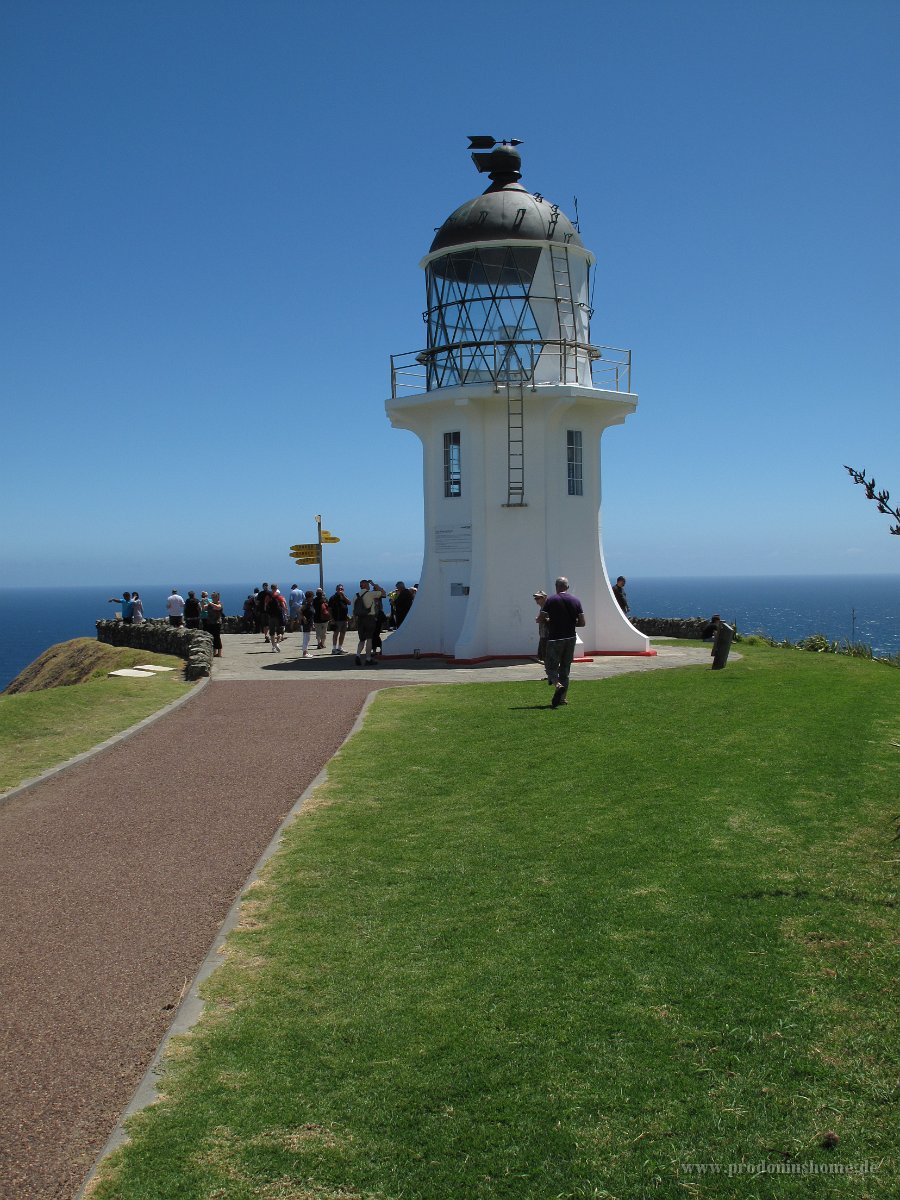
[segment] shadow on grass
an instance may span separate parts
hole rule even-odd
[[[800,901],[811,900],[818,904],[825,902],[835,902],[864,905],[893,909],[898,906],[898,902],[891,898],[864,896],[857,893],[838,890],[832,893],[814,892],[804,889],[759,889],[751,891],[736,893],[735,898],[741,900],[770,900],[791,899]]]

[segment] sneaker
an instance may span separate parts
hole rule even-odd
[[[281,653],[281,649],[279,644],[275,643],[273,646],[273,648],[276,652]]]
[[[312,657],[312,656],[309,650],[304,650],[302,656],[304,658],[308,658]]]
[[[366,660],[366,665],[374,667],[378,666],[377,660],[373,657]]]
[[[355,665],[357,666],[361,666],[362,664],[362,660],[359,654],[355,654]]]

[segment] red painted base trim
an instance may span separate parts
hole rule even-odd
[[[449,665],[470,665],[493,661],[516,661],[533,662],[538,665],[534,655],[490,655],[477,658],[467,659],[456,658],[451,655],[433,652],[419,654],[418,660],[431,659],[442,659]],[[391,655],[383,653],[380,658],[384,660],[404,661],[417,661],[416,656],[410,654],[402,655]]]
[[[540,665],[533,655],[490,655],[468,659],[455,658],[451,655],[433,652],[419,654],[418,659],[442,659],[449,665],[472,665],[494,661],[517,661],[532,662],[536,665]],[[577,663],[591,663],[595,657],[622,656],[649,657],[656,656],[657,650],[644,651],[600,650],[587,651],[572,660]],[[380,658],[386,661],[416,660],[416,656],[408,654],[404,655],[393,655],[381,653]]]
[[[488,655],[470,659],[450,658],[449,663],[456,665],[473,665],[486,662],[495,661],[518,661],[533,662],[538,665],[534,655]]]
[[[534,666],[541,666],[533,654],[485,654],[479,659],[450,659],[451,664],[469,667],[474,665],[478,662],[534,662]]]

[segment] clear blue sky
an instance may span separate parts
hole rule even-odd
[[[577,194],[583,238],[598,257],[593,342],[632,348],[638,413],[603,438],[604,544],[610,571],[634,575],[898,572],[900,541],[841,466],[865,467],[900,498],[898,154],[900,7],[896,0],[546,3],[542,0],[316,4],[267,0],[9,0],[0,7],[0,97],[3,139],[0,489],[3,509],[0,579],[3,584],[246,580],[291,574],[287,546],[314,538],[316,511],[342,540],[329,559],[329,575],[418,571],[423,543],[420,443],[388,424],[389,354],[423,345],[424,277],[417,264],[445,216],[484,187],[466,152],[468,133],[523,138],[524,184],[570,210]]]

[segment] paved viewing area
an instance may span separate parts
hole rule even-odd
[[[263,641],[263,635],[241,634],[224,637],[224,657],[214,661],[213,678],[217,680],[305,680],[364,679],[378,686],[402,683],[424,683],[497,682],[543,678],[543,666],[535,660],[499,660],[468,665],[451,663],[441,658],[386,658],[375,667],[355,666],[355,653],[358,643],[355,635],[348,632],[344,655],[332,656],[330,641],[324,650],[311,649],[309,658],[302,658],[301,634],[289,634],[277,653]],[[595,679],[631,672],[694,664],[710,665],[710,649],[669,643],[656,645],[657,655],[649,657],[623,656],[598,657],[589,663],[574,663],[572,671],[572,680]],[[390,635],[384,637],[385,654],[390,656]]]
[[[136,1089],[226,916],[285,817],[349,734],[371,690],[392,686],[533,679],[538,690],[544,676],[537,662],[487,663],[464,668],[433,659],[386,661],[379,667],[356,667],[352,652],[340,658],[322,650],[303,660],[300,635],[291,634],[278,655],[256,635],[227,636],[212,679],[189,699],[115,744],[0,802],[0,873],[7,896],[7,918],[0,928],[0,956],[8,982],[12,1034],[0,1051],[3,1075],[11,1081],[0,1112],[0,1176],[7,1195],[22,1200],[73,1197]],[[709,666],[709,649],[665,645],[649,658],[609,657],[574,665],[574,681],[687,665]],[[328,719],[303,719],[313,696]]]

